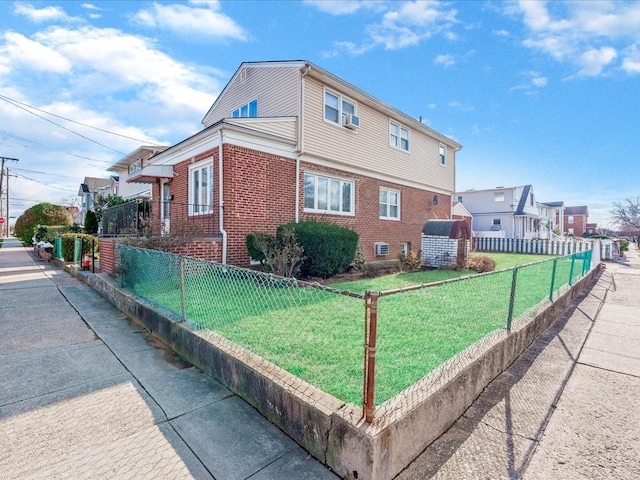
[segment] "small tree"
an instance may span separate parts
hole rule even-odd
[[[110,208],[125,203],[125,199],[121,196],[108,194],[106,197],[102,195],[97,195],[94,203],[93,210],[96,216],[97,221],[100,222],[102,218],[102,213],[104,208]]]
[[[40,225],[52,225],[67,226],[72,224],[72,215],[68,210],[61,206],[48,203],[40,203],[28,209],[17,219],[14,230],[14,234],[24,242],[30,244],[35,233],[34,228]]]
[[[304,260],[304,249],[296,243],[296,236],[295,231],[289,228],[285,228],[280,230],[275,238],[268,235],[262,234],[254,236],[252,245],[264,255],[264,262],[271,270],[276,275],[287,277],[294,277],[299,273],[301,265]]]
[[[612,211],[611,209],[612,220],[624,230],[627,232],[634,234],[640,232],[640,196],[635,199],[627,199],[623,202],[614,202]]]
[[[94,211],[89,210],[86,214],[84,224],[85,232],[88,234],[96,234],[98,231],[98,221],[96,215]]]

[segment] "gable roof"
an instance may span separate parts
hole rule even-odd
[[[107,185],[110,179],[110,178],[85,177],[83,183],[80,184],[80,188],[78,194],[81,195],[87,193],[94,193],[98,189],[103,187]]]
[[[420,130],[457,150],[461,149],[462,145],[403,112],[391,106],[331,73],[306,60],[286,60],[284,61],[273,61],[243,62],[236,71],[202,119],[202,124],[206,126],[208,122],[208,117],[229,88],[245,67],[258,68],[270,68],[279,67],[298,68],[303,72],[303,76],[308,75],[321,81],[325,84],[340,89],[348,91],[353,100],[369,104],[376,109],[380,110],[397,119],[411,125],[415,129]],[[217,122],[222,119],[212,119]]]
[[[146,157],[147,155],[152,156],[169,148],[168,146],[160,145],[156,145],[152,146],[142,146],[138,148],[134,151],[127,155],[126,155],[106,169],[109,171],[117,171],[124,169],[128,167],[132,164]]]
[[[529,196],[532,186],[533,185],[525,185],[522,194],[521,194],[518,206],[515,212],[514,211],[514,216],[520,216],[525,214],[524,209],[525,206]]]

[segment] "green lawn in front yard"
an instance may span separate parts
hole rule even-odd
[[[185,308],[188,319],[203,328],[209,329],[342,400],[361,405],[365,308],[363,300],[313,288],[301,288],[288,281],[273,280],[261,274],[185,259]],[[488,274],[479,275],[433,287],[381,297],[378,310],[378,337],[375,404],[379,404],[406,388],[443,363],[496,329],[505,329],[513,271],[507,270]],[[178,272],[166,274],[169,265],[161,266],[158,252],[152,257],[147,253],[132,263],[134,290],[143,297],[179,314],[182,308]],[[548,296],[553,262],[542,262],[519,269],[514,311],[515,318]],[[350,282],[339,285],[357,291],[394,289],[399,287],[431,282],[470,273],[433,270]],[[555,289],[568,282],[571,260],[562,256],[557,263]],[[499,261],[526,264],[538,258],[526,255],[491,254],[499,256]]]

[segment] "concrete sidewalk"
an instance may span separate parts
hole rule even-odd
[[[508,370],[494,380],[460,419],[396,478],[400,480],[436,478],[443,479],[640,479],[640,269],[640,260],[634,244],[627,255],[628,265],[609,263],[597,283],[581,295],[574,303]]]
[[[210,377],[177,358],[159,342],[131,323],[114,307],[90,288],[53,265],[36,261],[17,239],[4,239],[0,254],[0,450],[0,479],[24,478],[203,479],[337,479],[334,475],[254,409]]]

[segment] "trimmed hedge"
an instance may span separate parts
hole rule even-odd
[[[327,278],[346,271],[354,260],[358,246],[359,236],[355,231],[330,223],[315,221],[307,221],[298,223],[289,223],[278,227],[278,233],[285,229],[291,229],[295,231],[297,243],[303,247],[305,259],[301,268],[301,275]]]
[[[74,260],[75,243],[75,239],[79,237],[83,239],[82,254],[91,254],[92,250],[92,240],[96,241],[95,242],[94,246],[96,253],[99,249],[99,239],[91,235],[75,233],[65,233],[60,235],[62,242],[62,254],[65,261],[70,262]]]

